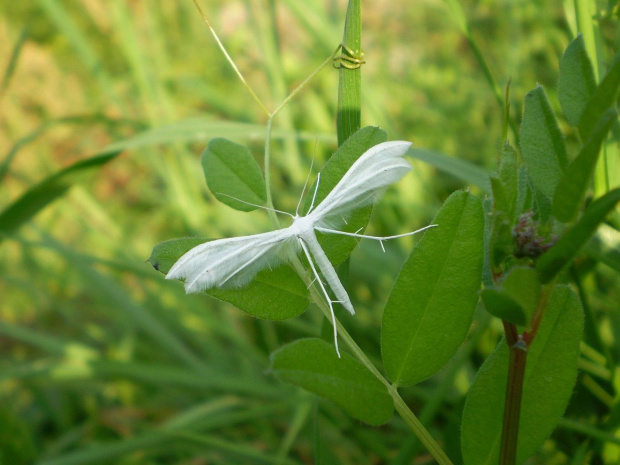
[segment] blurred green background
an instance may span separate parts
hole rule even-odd
[[[154,245],[170,238],[194,235],[220,237],[264,232],[271,228],[264,212],[240,213],[218,203],[206,189],[199,156],[211,137],[224,136],[249,145],[260,163],[266,118],[227,64],[191,0],[35,0],[0,3],[0,68],[4,73],[0,91],[0,207],[5,208],[36,183],[78,160],[119,147],[127,149],[117,158],[94,172],[0,243],[0,464],[311,463],[320,455],[326,463],[409,463],[418,447],[400,418],[377,430],[360,425],[329,404],[275,380],[267,373],[269,353],[289,340],[321,333],[322,316],[313,307],[296,320],[281,322],[260,321],[206,295],[186,296],[179,282],[167,282],[146,261]],[[523,96],[538,83],[544,85],[556,110],[557,68],[563,50],[574,36],[572,2],[515,1],[363,1],[363,124],[380,125],[394,138],[493,170],[501,137],[502,109],[458,23],[463,13],[501,91],[511,77],[512,121],[518,126]],[[346,2],[333,0],[225,0],[199,1],[246,80],[272,109],[334,50],[341,41]],[[275,119],[273,173],[275,207],[293,212],[315,149],[315,172],[334,151],[338,72],[329,66]],[[458,422],[463,399],[476,368],[495,346],[500,329],[492,325],[472,337],[456,360],[435,378],[405,393],[415,412],[435,398],[425,422],[458,464]],[[358,315],[343,321],[359,344],[379,364],[379,318],[397,270],[416,239],[406,238],[381,252],[377,244],[363,243],[352,255],[349,284]],[[445,197],[464,182],[415,160],[413,173],[388,192],[375,211],[368,231],[381,234],[406,232],[427,224]],[[550,439],[540,463],[569,463],[570,442]],[[611,19],[600,28],[606,41],[614,42],[615,24]],[[611,299],[600,299],[596,308],[618,318]],[[571,127],[560,120],[570,143]],[[418,463],[431,463],[422,450]],[[483,329],[489,322],[482,316],[477,321]]]

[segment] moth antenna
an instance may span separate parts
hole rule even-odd
[[[380,245],[384,253],[385,253],[385,249],[384,247],[383,240],[379,240]]]
[[[272,211],[278,213],[284,214],[292,218],[294,218],[294,216],[290,213],[275,209],[263,206],[249,202],[243,200],[227,194],[217,192],[219,193],[215,193],[216,195],[220,195],[231,198],[245,204],[249,205],[269,211]]]
[[[314,207],[314,204],[318,190],[318,189],[320,182],[320,173],[318,173],[317,177],[317,181],[313,196],[311,203],[310,209],[308,210],[307,214],[310,214]]]

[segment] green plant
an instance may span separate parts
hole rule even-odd
[[[50,119],[11,146],[0,164],[1,194],[10,200],[0,214],[4,264],[0,332],[3,345],[0,430],[15,432],[0,447],[0,461],[51,465],[97,463],[409,463],[431,457],[418,449],[422,443],[439,463],[520,463],[534,453],[531,463],[614,463],[617,423],[614,334],[619,262],[617,235],[617,62],[608,58],[616,15],[610,8],[593,17],[590,3],[577,1],[570,31],[547,4],[527,19],[527,32],[517,46],[502,35],[532,9],[513,5],[503,15],[492,9],[469,26],[462,2],[445,2],[460,27],[438,32],[443,38],[464,35],[474,60],[432,37],[438,18],[411,18],[404,2],[389,5],[409,31],[376,35],[365,57],[361,50],[360,2],[351,2],[343,43],[334,53],[336,14],[329,22],[318,2],[282,2],[317,42],[302,56],[303,43],[287,42],[288,58],[280,59],[282,40],[274,11],[253,0],[242,1],[254,22],[257,48],[232,43],[233,56],[253,60],[259,47],[276,110],[267,113],[267,124],[247,123],[256,117],[245,93],[232,91],[233,73],[220,70],[221,57],[210,55],[187,37],[195,12],[191,3],[140,10],[138,3],[113,2],[105,12],[89,1],[91,17],[67,4],[42,0],[36,5],[62,33],[43,38],[69,57],[71,71],[81,62],[92,115]],[[394,243],[384,253],[371,243],[352,255],[355,239],[319,238],[356,305],[356,317],[337,310],[342,359],[335,354],[328,308],[303,262],[263,272],[245,288],[209,290],[211,297],[185,296],[179,283],[168,283],[142,263],[152,244],[169,237],[194,234],[222,237],[280,227],[274,214],[247,213],[248,206],[222,194],[273,207],[271,192],[277,193],[276,206],[291,211],[314,144],[319,160],[326,154],[321,144],[340,144],[329,161],[318,161],[326,194],[359,155],[387,138],[387,132],[371,126],[360,128],[362,94],[366,119],[387,128],[391,138],[407,138],[442,151],[458,145],[459,159],[418,148],[409,150],[419,178],[391,188],[369,224],[370,208],[357,212],[348,220],[353,231],[368,224],[384,235],[413,229],[404,213],[420,225],[435,223],[406,260]],[[116,141],[93,158],[70,163],[46,155],[51,129],[77,123],[90,130],[94,123],[105,123],[105,136]],[[0,137],[26,121],[12,106],[23,50],[30,50],[31,37],[26,30],[17,39],[0,91],[4,108],[13,108]],[[510,106],[493,74],[506,75],[512,48],[527,57],[510,90],[514,96],[540,76],[545,85],[527,94],[519,133],[520,105]],[[184,252],[208,237],[161,242],[152,252],[151,264],[164,273]],[[329,107],[330,87],[324,65],[339,67],[339,106]],[[502,142],[492,176],[467,160],[484,160],[498,139]],[[39,159],[50,163],[52,174],[21,156],[41,136]],[[435,61],[411,62],[420,49],[409,48],[418,33]],[[211,139],[200,171],[191,142]],[[575,37],[561,61],[557,96],[555,62],[566,36]],[[193,108],[204,101],[206,117],[183,119],[183,106]],[[170,65],[184,60],[200,67],[190,76]],[[412,194],[429,200],[429,206],[410,213]],[[244,72],[252,83],[263,71],[245,61]],[[6,4],[1,11],[30,10],[31,4]],[[264,172],[253,161],[263,140]],[[49,35],[38,17],[32,35]],[[303,82],[287,99],[285,82]],[[307,63],[324,63],[305,80]],[[68,192],[87,175],[95,182]],[[472,188],[453,193],[457,181]],[[103,187],[115,193],[112,199],[97,192]],[[349,418],[384,427],[369,429]],[[203,170],[213,197],[202,187]],[[406,42],[406,51],[387,46]],[[131,148],[132,157],[117,157]]]
[[[486,286],[480,294],[486,310],[503,322],[506,337],[481,368],[465,403],[462,427],[463,460],[467,464],[521,464],[541,445],[563,415],[575,384],[583,320],[580,298],[563,281],[562,274],[620,199],[620,189],[609,191],[580,214],[602,145],[617,117],[614,104],[620,82],[620,61],[614,62],[598,87],[580,35],[566,51],[560,70],[560,99],[569,122],[577,126],[584,143],[575,159],[569,163],[563,137],[542,86],[526,95],[519,154],[506,142],[500,154],[498,172],[491,176],[492,195],[486,202],[486,216],[481,201],[466,191],[451,195],[432,222],[438,227],[427,232],[403,266],[384,310],[381,334],[382,357],[388,381],[339,323],[335,322],[350,352],[341,359],[321,339],[300,339],[273,352],[271,370],[279,379],[298,385],[336,403],[355,418],[375,426],[386,423],[395,408],[440,464],[452,463],[399,396],[398,388],[419,383],[437,372],[455,353],[468,333],[484,276]],[[359,76],[361,64],[359,2],[349,4],[343,49],[353,64],[341,65],[339,114],[351,121],[338,123],[340,147],[322,173],[324,179],[334,176],[329,170],[335,165],[341,172],[366,150],[386,138],[386,134],[368,127],[351,134],[359,124]],[[242,290],[211,290],[207,293],[235,304],[252,315],[272,319],[293,318],[305,309],[306,294],[299,276],[310,289],[310,299],[329,317],[329,308],[306,273],[277,270],[262,272],[251,285]],[[229,153],[218,153],[218,160],[244,153],[235,163],[208,164],[216,149],[209,147],[202,156],[205,175],[214,195],[234,209],[250,209],[234,199],[245,200],[249,191],[257,194],[246,201],[258,202],[266,198],[268,207],[273,208],[268,182],[266,197],[261,186],[246,180],[259,178],[250,153],[231,145]],[[164,274],[179,257],[198,242],[193,239],[183,239],[158,245],[149,260]],[[334,266],[345,260],[355,243],[338,244],[338,240],[325,237],[322,246],[333,253],[329,256]],[[275,112],[269,114],[265,153],[265,173],[268,181],[270,127]],[[223,177],[236,181],[227,183],[224,199],[215,186]],[[355,229],[369,221],[366,213],[360,223],[352,220]],[[510,122],[506,110],[504,128]]]

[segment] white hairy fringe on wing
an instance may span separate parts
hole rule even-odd
[[[248,236],[216,240],[199,245],[191,249],[176,262],[166,275],[166,279],[185,279],[185,288],[187,293],[197,293],[213,287],[236,288],[241,287],[249,283],[260,270],[283,262],[279,252],[284,245],[298,247],[297,241],[293,239],[286,229],[282,229],[265,233]]]
[[[317,226],[325,227],[329,225],[330,220],[345,216],[354,209],[373,203],[380,194],[391,184],[399,180],[413,168],[403,157],[411,145],[409,142],[397,141],[383,143],[373,147],[366,152],[356,161],[332,190],[310,215],[317,218]]]

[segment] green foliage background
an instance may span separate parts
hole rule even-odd
[[[289,341],[319,334],[322,316],[314,308],[295,319],[277,323],[255,319],[208,296],[186,296],[178,282],[167,282],[145,262],[155,243],[182,236],[222,237],[262,232],[271,228],[264,212],[239,213],[216,201],[206,189],[199,156],[210,138],[223,136],[249,145],[260,163],[265,117],[228,66],[191,1],[101,0],[70,2],[42,0],[0,4],[0,70],[6,70],[0,88],[0,204],[3,210],[33,185],[76,161],[121,146],[130,147],[0,242],[0,431],[13,431],[6,440],[0,432],[0,464],[122,463],[311,463],[399,463],[417,455],[418,445],[399,418],[379,430],[361,426],[338,409],[265,374],[269,353]],[[520,123],[524,94],[540,83],[558,114],[557,83],[559,58],[574,35],[572,2],[408,1],[364,2],[363,124],[380,125],[393,138],[494,170],[501,139],[502,110],[459,24],[460,7],[500,89],[511,79],[511,120]],[[345,1],[204,1],[200,3],[250,85],[272,109],[341,42]],[[334,149],[337,72],[327,68],[275,119],[273,167],[275,207],[293,212],[316,145],[315,166],[322,166]],[[458,427],[464,396],[478,367],[493,349],[502,330],[480,312],[475,329],[457,357],[438,375],[402,394],[454,459],[458,456]],[[361,347],[378,360],[380,316],[394,279],[415,239],[403,239],[383,253],[377,245],[363,243],[352,256],[348,287],[359,315],[341,319]],[[369,233],[396,234],[426,225],[446,197],[463,182],[416,160],[414,173],[389,191],[373,214]],[[583,285],[602,324],[606,344],[617,359],[619,276],[598,264]],[[539,453],[538,463],[570,463],[583,439],[567,421]],[[592,395],[582,377],[568,419],[617,410],[617,401]],[[601,22],[602,48],[616,42],[616,23],[613,16]],[[617,445],[597,446],[606,461],[620,456]],[[560,119],[572,158],[577,135]],[[618,232],[608,231],[611,245],[618,255]],[[589,258],[581,266],[595,266]]]

